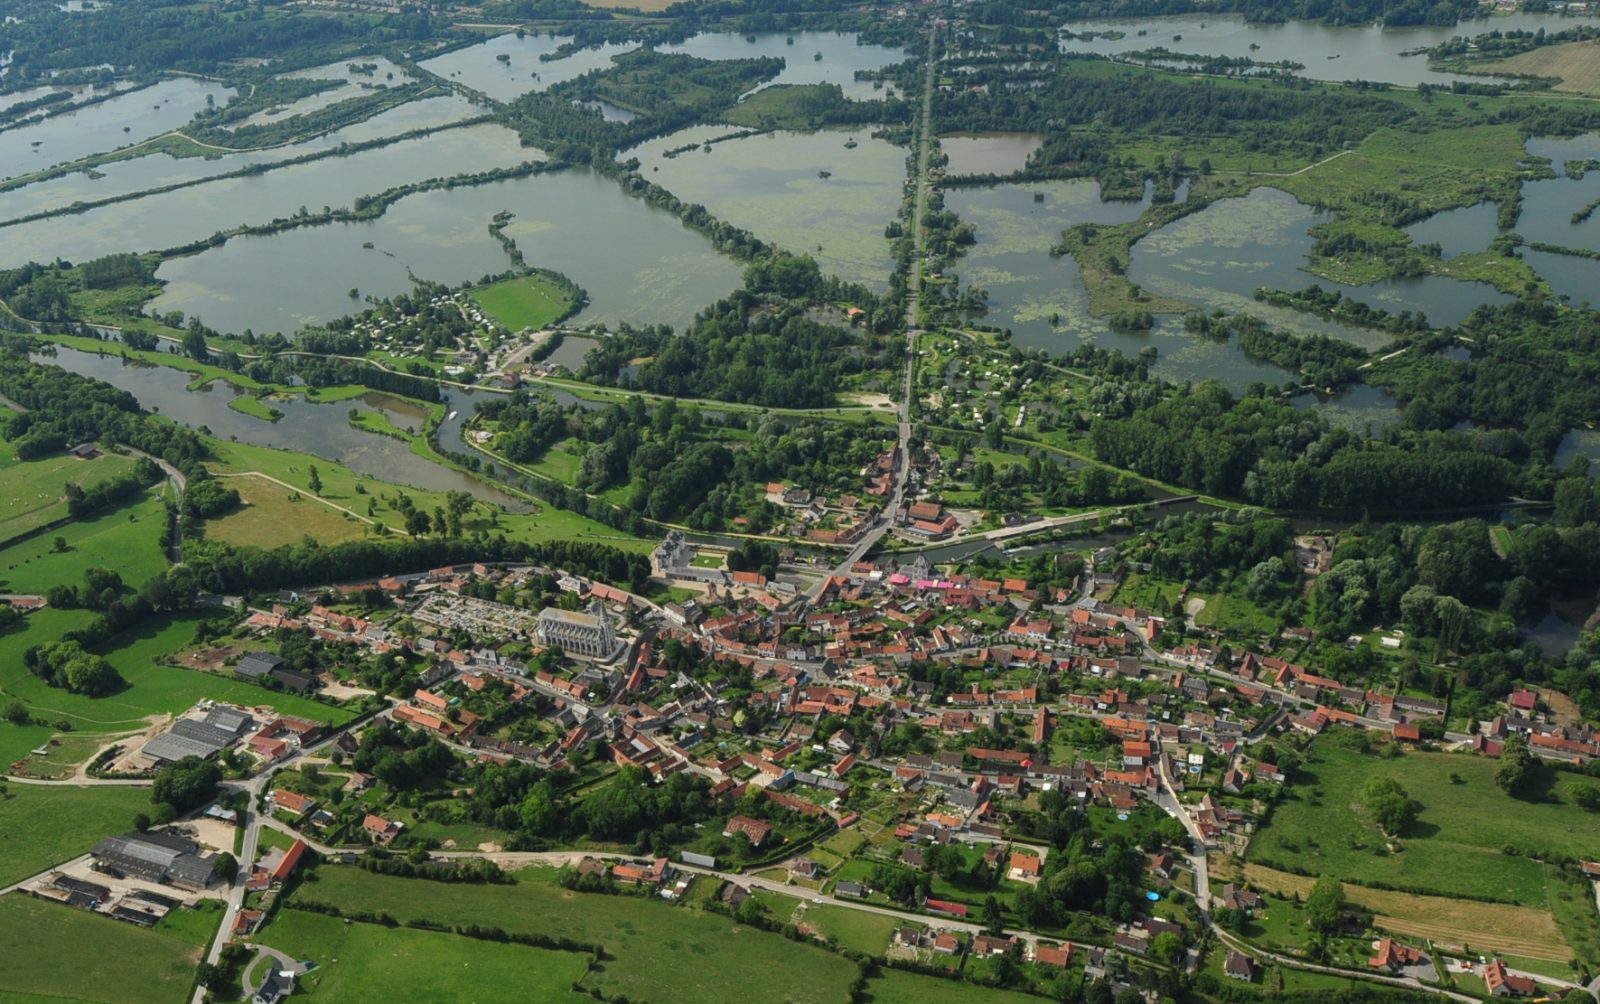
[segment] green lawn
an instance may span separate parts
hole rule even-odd
[[[100,732],[140,729],[149,715],[181,713],[203,698],[250,706],[271,705],[281,713],[341,724],[352,717],[354,712],[281,692],[274,692],[219,674],[213,674],[160,665],[157,660],[191,643],[201,618],[193,615],[153,619],[118,637],[103,654],[131,685],[120,692],[103,698],[90,698],[47,686],[24,667],[19,654],[29,646],[52,640],[93,616],[87,612],[46,610],[29,616],[22,630],[14,629],[0,636],[0,691],[25,700],[36,713],[68,719],[79,731]]]
[[[881,956],[887,947],[894,930],[903,923],[896,918],[849,908],[824,904],[807,906],[803,918],[805,923],[816,928],[825,937],[831,937],[844,949],[875,956]]]
[[[1217,593],[1205,596],[1206,606],[1195,615],[1195,622],[1198,626],[1214,628],[1224,632],[1240,632],[1251,635],[1275,635],[1280,628],[1276,618],[1247,599],[1227,593]]]
[[[186,998],[202,950],[183,940],[83,910],[15,894],[0,897],[0,999],[13,1000],[12,994],[111,1004],[170,1004]]]
[[[510,330],[517,331],[527,328],[541,328],[564,316],[571,307],[571,298],[552,281],[540,275],[531,275],[498,282],[471,290],[470,295],[483,311]]]
[[[165,569],[166,561],[160,542],[167,519],[164,503],[152,493],[123,505],[108,509],[0,550],[0,587],[9,592],[45,594],[54,585],[81,585],[86,571],[93,566],[116,570],[130,588],[136,589]],[[58,553],[53,549],[56,536],[65,539],[68,550]]]
[[[0,456],[0,541],[68,516],[64,493],[69,483],[85,487],[126,473],[134,469],[135,459],[117,454],[105,453],[91,460],[80,460],[66,454],[25,462],[17,461],[8,445]]]
[[[6,849],[0,856],[0,887],[8,886],[86,852],[102,838],[129,830],[135,813],[151,808],[149,788],[40,786],[11,783],[0,803],[0,845]]]
[[[585,975],[588,961],[583,954],[553,951],[515,944],[484,941],[457,935],[360,923],[347,924],[341,919],[287,908],[279,913],[257,939],[298,959],[308,959],[318,966],[301,979],[298,990],[315,999],[334,1001],[401,999],[408,1001],[471,1004],[579,999],[570,986]]]
[[[322,866],[317,880],[304,884],[296,896],[340,905],[344,909],[387,913],[400,920],[423,917],[447,924],[493,923],[510,931],[550,934],[603,945],[607,956],[600,970],[584,981],[612,998],[620,995],[657,1004],[700,1004],[711,999],[830,1004],[844,999],[857,970],[853,964],[820,948],[789,942],[778,936],[739,925],[726,918],[640,898],[572,893],[556,885],[550,868],[519,872],[516,886],[462,886],[380,876],[348,867]]]
[[[1547,904],[1541,865],[1529,857],[1502,853],[1507,847],[1573,858],[1591,857],[1596,849],[1593,819],[1574,805],[1513,800],[1494,784],[1495,761],[1468,755],[1412,752],[1395,759],[1368,756],[1334,744],[1326,737],[1313,745],[1312,755],[1287,797],[1250,845],[1251,861],[1305,874],[1332,874],[1352,883],[1379,882],[1396,888],[1481,898],[1541,907]],[[1368,777],[1391,776],[1422,806],[1417,822],[1390,853],[1377,828],[1354,806]],[[1459,775],[1464,783],[1452,784],[1451,774]]]
[[[207,947],[218,931],[222,919],[223,905],[221,899],[202,900],[195,908],[179,907],[169,912],[157,925],[155,930],[200,947]]]

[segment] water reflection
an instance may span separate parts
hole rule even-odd
[[[1341,81],[1364,80],[1410,86],[1425,83],[1448,85],[1452,81],[1493,82],[1500,78],[1443,73],[1430,68],[1425,56],[1402,54],[1439,44],[1457,36],[1471,36],[1495,30],[1557,31],[1583,21],[1557,15],[1517,13],[1508,16],[1466,21],[1454,27],[1424,26],[1387,28],[1377,25],[1335,27],[1312,21],[1291,21],[1279,24],[1247,23],[1238,15],[1200,15],[1069,22],[1064,29],[1074,33],[1121,33],[1121,38],[1065,39],[1060,43],[1063,51],[1118,54],[1164,46],[1173,52],[1252,59],[1264,62],[1288,60],[1305,65],[1297,74],[1314,79]]]
[[[432,491],[465,490],[482,500],[522,509],[525,503],[477,479],[442,466],[413,453],[406,442],[352,428],[348,421],[348,411],[356,406],[381,411],[399,428],[421,427],[422,413],[416,406],[388,395],[370,394],[357,401],[313,404],[298,396],[270,404],[284,415],[274,424],[232,410],[227,404],[239,391],[225,384],[215,384],[208,390],[188,392],[189,375],[164,366],[127,364],[116,354],[102,355],[58,347],[54,356],[34,356],[37,362],[61,366],[74,372],[109,383],[133,394],[141,405],[192,428],[207,427],[214,435],[251,444],[310,453],[375,478]]]

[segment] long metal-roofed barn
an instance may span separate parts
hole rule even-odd
[[[234,708],[214,707],[202,718],[180,718],[166,731],[148,741],[141,752],[156,763],[170,763],[192,756],[207,758],[235,744],[246,730],[255,725],[251,716]]]
[[[167,833],[151,832],[147,833],[131,833],[106,838],[91,851],[96,868],[159,883],[198,889],[208,888],[215,876],[216,856],[204,854],[195,842]]]

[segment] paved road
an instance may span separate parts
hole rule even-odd
[[[891,490],[884,513],[834,568],[832,575],[843,576],[872,550],[892,526],[894,513],[903,502],[909,484],[911,427],[916,349],[917,322],[925,240],[925,219],[928,184],[927,176],[931,142],[931,106],[934,82],[937,26],[930,28],[918,144],[918,158],[915,185],[916,195],[913,216],[913,258],[911,264],[906,316],[907,344],[902,393],[897,423],[898,461],[895,468]],[[824,575],[805,593],[808,605],[819,596],[829,578]]]

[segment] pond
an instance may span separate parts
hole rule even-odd
[[[857,100],[879,99],[893,94],[890,85],[856,80],[857,71],[875,71],[904,61],[908,57],[903,50],[871,44],[860,44],[854,33],[802,31],[791,33],[763,33],[749,37],[736,33],[701,33],[682,43],[660,46],[658,51],[685,54],[703,59],[718,60],[773,57],[785,59],[785,68],[776,78],[759,86],[752,91],[778,85],[838,84],[846,98]]]
[[[1288,60],[1305,65],[1299,74],[1314,79],[1339,81],[1365,80],[1412,87],[1422,82],[1447,85],[1454,80],[1492,82],[1497,78],[1446,73],[1432,69],[1424,55],[1402,56],[1407,52],[1436,45],[1458,36],[1471,36],[1495,30],[1557,31],[1586,21],[1547,14],[1521,14],[1467,21],[1453,27],[1426,26],[1385,28],[1378,25],[1335,27],[1312,21],[1289,21],[1281,24],[1247,23],[1238,15],[1195,15],[1069,22],[1064,29],[1080,35],[1092,32],[1121,32],[1122,38],[1061,39],[1062,50],[1114,55],[1160,47],[1180,53],[1255,59],[1264,62]]]
[[[575,373],[582,368],[586,354],[598,345],[597,339],[571,335],[565,335],[561,344],[544,360],[551,365],[563,366]]]
[[[1399,402],[1386,390],[1366,384],[1357,383],[1334,395],[1302,394],[1290,399],[1293,406],[1303,408],[1316,408],[1331,424],[1362,432],[1378,433],[1388,426],[1398,423],[1402,417]]]
[[[510,33],[421,62],[422,67],[444,78],[460,82],[497,100],[509,102],[524,94],[542,90],[593,70],[609,66],[613,58],[636,47],[609,43],[585,49],[559,59],[541,60],[572,40],[569,36]]]
[[[1573,461],[1581,458],[1590,462],[1589,473],[1590,478],[1600,476],[1600,431],[1588,429],[1575,429],[1568,432],[1558,444],[1552,465],[1557,472],[1565,471]]]
[[[894,266],[885,228],[899,213],[907,152],[862,130],[825,130],[815,133],[780,131],[721,142],[668,157],[665,152],[736,131],[727,126],[697,126],[651,141],[625,153],[623,157],[639,157],[641,175],[670,191],[684,202],[702,204],[716,216],[790,252],[811,254],[825,271],[884,291]]]
[[[1076,262],[1068,256],[1052,257],[1048,252],[1065,228],[1083,222],[1111,224],[1135,220],[1149,205],[1150,191],[1142,201],[1102,201],[1097,181],[1077,180],[950,188],[944,205],[977,228],[977,241],[954,269],[964,284],[981,288],[988,292],[988,311],[981,323],[1010,331],[1015,345],[1064,354],[1086,341],[1133,355],[1150,346],[1157,350],[1156,374],[1178,382],[1216,379],[1237,392],[1257,381],[1278,385],[1291,376],[1285,370],[1246,357],[1234,343],[1194,338],[1184,331],[1180,317],[1161,316],[1151,332],[1116,332],[1089,314],[1088,298]]]
[[[455,94],[406,103],[359,123],[295,145],[266,150],[213,156],[177,158],[163,151],[101,165],[93,174],[78,172],[0,193],[0,221],[7,221],[40,212],[61,209],[80,201],[98,201],[233,172],[255,164],[272,165],[307,154],[339,148],[342,143],[356,143],[415,130],[442,126],[477,113],[463,97]]]
[[[350,288],[379,298],[411,289],[413,276],[454,284],[507,270],[511,263],[487,229],[493,215],[504,210],[515,214],[505,233],[516,242],[530,265],[559,269],[587,290],[592,304],[569,323],[668,323],[681,330],[700,309],[739,286],[742,270],[669,214],[623,193],[615,183],[586,170],[569,170],[473,187],[423,193],[402,199],[375,221],[299,229],[262,237],[237,238],[218,248],[164,263],[157,276],[170,284],[150,306],[157,311],[181,310],[222,331],[291,332],[304,324],[330,320],[363,307],[348,297]]]
[[[208,96],[220,103],[234,92],[220,84],[187,78],[171,79],[82,108],[0,133],[0,178],[16,177],[136,143],[181,127],[206,108]]]
[[[1297,311],[1271,307],[1253,299],[1258,287],[1296,291],[1314,283],[1388,312],[1421,311],[1434,326],[1458,324],[1479,304],[1509,302],[1510,297],[1483,283],[1471,283],[1435,276],[1393,279],[1363,286],[1350,286],[1314,276],[1302,269],[1313,243],[1309,228],[1329,217],[1297,202],[1293,196],[1273,188],[1256,188],[1247,197],[1224,199],[1154,232],[1134,245],[1128,278],[1156,293],[1182,299],[1208,309],[1253,313],[1286,330],[1330,334],[1372,349],[1389,342],[1388,334],[1331,322]]]
[[[398,185],[465,172],[513,166],[524,161],[540,159],[539,151],[522,147],[516,134],[503,126],[486,124],[450,130],[351,155],[290,166],[258,176],[220,179],[186,189],[120,202],[79,214],[56,217],[0,229],[0,267],[15,267],[44,252],[70,260],[85,260],[115,252],[154,250],[180,246],[242,223],[265,223],[294,215],[297,210],[349,205],[358,196]]]
[[[1017,173],[1026,167],[1028,159],[1043,143],[1043,136],[1035,133],[1003,132],[957,133],[939,137],[939,148],[947,156],[946,175],[952,177],[966,175],[1000,176]]]
[[[275,424],[231,410],[227,404],[239,391],[225,384],[213,384],[208,390],[187,391],[190,375],[168,367],[124,363],[118,355],[103,355],[58,347],[54,356],[34,356],[37,362],[59,366],[109,383],[133,394],[142,406],[195,429],[206,425],[214,435],[247,443],[310,453],[375,478],[433,491],[466,490],[481,500],[523,509],[526,503],[475,478],[437,464],[410,451],[408,442],[355,429],[349,425],[347,412],[359,402],[312,403],[298,396],[270,404],[284,414]],[[369,394],[360,399],[359,406],[383,412],[399,427],[417,426],[421,419],[413,404],[383,394]]]
[[[1485,250],[1498,232],[1498,205],[1486,202],[1472,206],[1443,211],[1404,229],[1416,245],[1439,244],[1445,259]]]
[[[1546,658],[1561,658],[1579,641],[1590,616],[1596,612],[1596,597],[1590,595],[1553,600],[1548,611],[1537,622],[1522,625],[1523,637],[1539,646]]]

